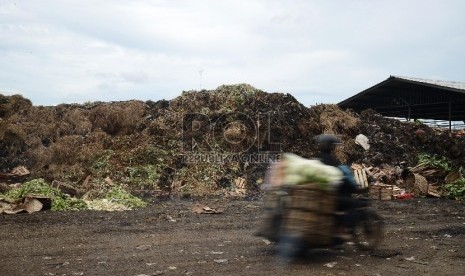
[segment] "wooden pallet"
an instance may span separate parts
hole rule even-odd
[[[365,169],[355,169],[354,172],[354,176],[357,183],[359,189],[368,189],[369,186],[368,185],[367,175]]]
[[[401,192],[400,188],[394,185],[382,184],[375,184],[370,186],[369,191],[370,197],[374,199],[381,200],[390,200],[395,199],[395,197],[401,193]]]

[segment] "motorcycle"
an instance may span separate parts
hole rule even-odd
[[[365,198],[353,198],[352,209],[347,212],[336,212],[337,199],[337,193],[322,190],[314,184],[303,185],[283,186],[267,191],[265,198],[265,206],[264,219],[261,230],[256,234],[276,243],[278,255],[283,258],[290,259],[303,254],[308,250],[314,248],[333,248],[352,241],[360,250],[374,250],[383,239],[384,229],[384,223],[382,218],[371,206],[370,200]],[[346,231],[343,239],[339,233],[344,227]],[[341,223],[349,217],[351,223]]]

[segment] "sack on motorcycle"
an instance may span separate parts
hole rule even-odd
[[[334,225],[334,212],[336,209],[336,194],[332,191],[322,189],[321,186],[315,183],[287,186],[271,189],[266,193],[265,200],[265,210],[263,224],[261,231],[261,235],[271,240],[277,240],[279,235],[283,233],[300,236],[310,245],[318,246],[331,244]]]
[[[285,208],[285,213],[282,227],[287,234],[298,236],[304,239],[308,245],[314,246],[327,245],[331,244],[333,239],[333,230],[335,223],[334,213],[336,209],[336,195],[334,192],[322,189],[318,185],[310,183],[310,184],[296,186],[290,189]]]

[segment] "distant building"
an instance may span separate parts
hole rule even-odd
[[[449,129],[456,128],[463,128],[465,124],[465,82],[455,82],[416,78],[395,76],[390,76],[388,79],[361,92],[337,104],[342,108],[348,108],[358,112],[369,109],[371,109],[387,117],[402,118],[407,120],[420,119],[430,124],[434,124],[438,126],[448,126]]]

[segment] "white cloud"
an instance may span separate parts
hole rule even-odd
[[[423,77],[439,76],[446,80],[463,81],[463,64],[465,60],[465,24],[461,14],[465,7],[463,1],[370,1],[366,0],[344,1],[280,1],[276,0],[236,1],[193,0],[151,1],[86,1],[21,1],[3,0],[0,5],[0,91],[11,93],[20,92],[37,104],[56,104],[64,102],[84,102],[89,100],[166,99],[175,97],[185,90],[204,88],[211,89],[223,84],[246,83],[271,92],[278,91],[291,93],[305,105],[324,102],[338,102],[387,78],[390,74]]]

